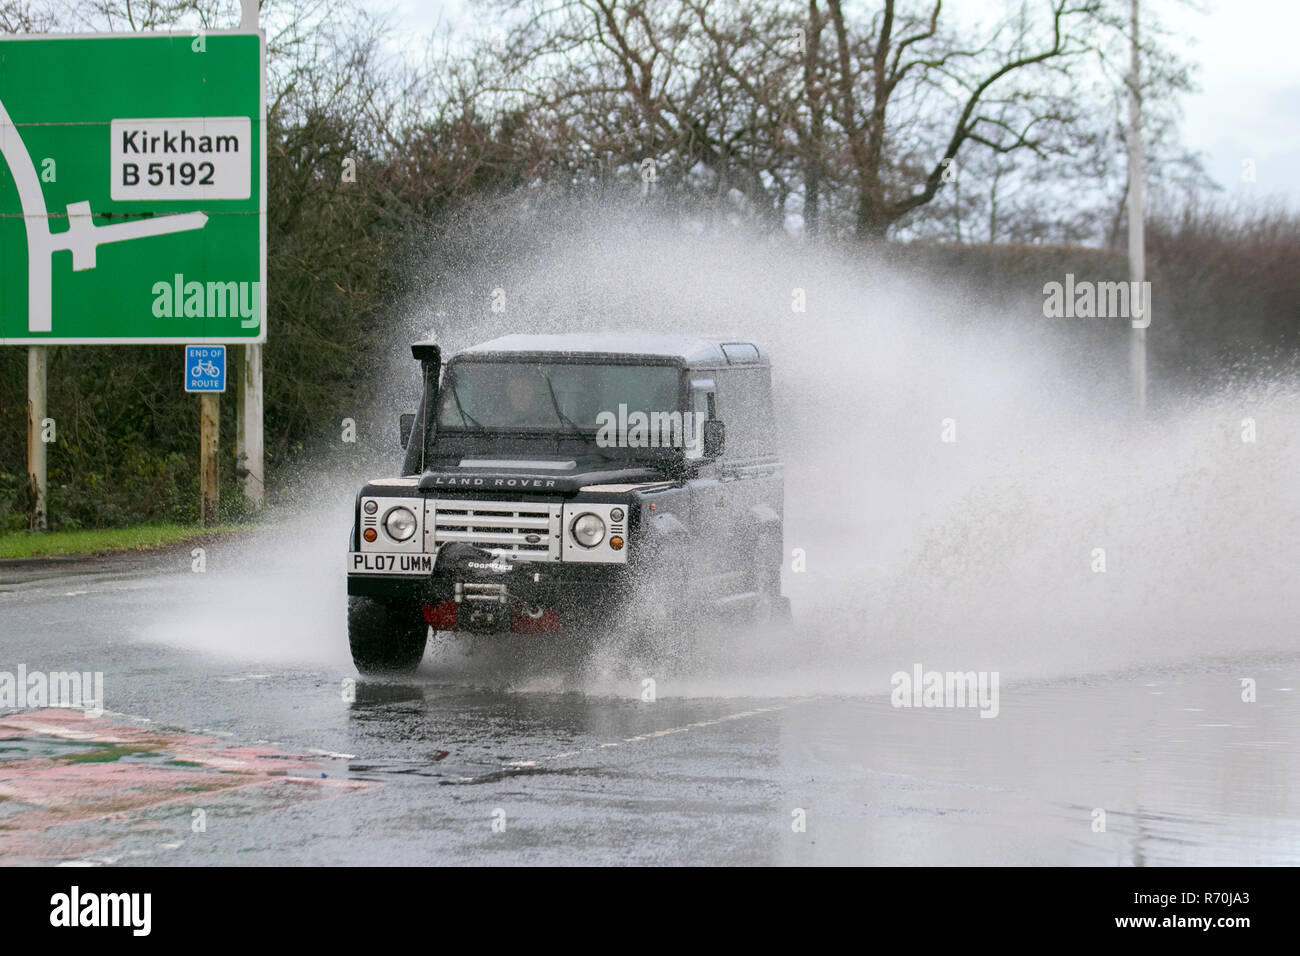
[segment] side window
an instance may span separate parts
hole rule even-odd
[[[691,380],[690,403],[691,420],[690,427],[684,429],[685,458],[690,459],[700,459],[703,454],[703,444],[702,437],[704,421],[716,417],[716,385],[712,378],[696,378]]]

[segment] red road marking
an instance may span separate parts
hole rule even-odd
[[[160,838],[167,835],[164,825],[136,819],[143,811],[170,805],[219,806],[223,794],[248,793],[272,806],[340,795],[376,785],[366,781],[322,777],[320,758],[290,754],[267,747],[235,745],[212,737],[118,723],[108,717],[88,718],[77,710],[45,710],[0,717],[0,862],[8,864],[72,858],[101,850],[115,841],[102,835],[114,827],[94,828],[94,820],[158,826]],[[190,837],[188,814],[184,815],[184,837]]]

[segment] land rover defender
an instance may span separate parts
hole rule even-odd
[[[670,630],[714,614],[754,619],[785,618],[790,608],[781,591],[784,470],[777,451],[768,355],[756,343],[726,339],[631,334],[508,335],[459,352],[443,364],[440,347],[428,341],[411,346],[424,378],[419,410],[399,417],[399,435],[405,454],[401,475],[371,479],[357,494],[347,567],[349,641],[354,662],[361,674],[412,671],[423,658],[429,631],[555,635],[590,634],[622,628]]]

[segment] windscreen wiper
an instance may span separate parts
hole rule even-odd
[[[548,387],[554,410],[558,419],[570,429],[570,434],[585,439],[589,437],[589,432],[578,425],[561,410],[552,382],[544,372],[540,372]],[[598,449],[595,454],[607,461],[615,461],[616,457]]]
[[[544,372],[540,373],[547,385],[553,407],[558,419],[570,429],[571,433],[577,435],[586,436],[587,432],[570,419],[562,410],[558,402],[557,396],[551,380]]]
[[[459,397],[454,380],[450,383],[450,390],[458,411],[463,421],[476,428],[483,429],[484,427],[480,422],[464,410]]]

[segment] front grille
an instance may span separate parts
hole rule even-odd
[[[426,505],[425,552],[436,552],[441,545],[449,543],[467,543],[515,560],[559,560],[562,504],[484,501],[453,499],[436,499]]]

